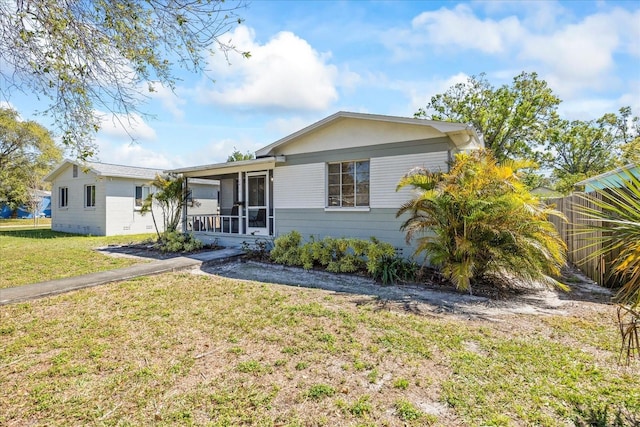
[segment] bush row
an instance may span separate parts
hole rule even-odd
[[[396,256],[394,248],[391,244],[380,241],[373,237],[368,240],[352,238],[340,238],[328,237],[318,240],[312,237],[310,241],[304,243],[300,232],[292,231],[275,239],[273,248],[270,254],[272,261],[281,264],[293,266],[300,266],[306,269],[321,267],[331,272],[340,273],[352,273],[359,272],[366,273],[372,277],[385,283],[393,283],[399,280],[413,280],[417,271],[417,265],[410,263]]]

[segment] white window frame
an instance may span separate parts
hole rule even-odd
[[[369,210],[371,202],[371,190],[370,186],[371,180],[370,159],[359,159],[357,160],[353,160],[337,162],[328,162],[326,168],[326,174],[327,178],[325,187],[326,193],[325,203],[326,205],[325,210],[339,210],[343,211],[348,210]],[[367,182],[368,186],[367,197],[368,201],[366,205],[357,205],[358,191],[357,187],[358,183],[357,178],[357,169],[358,163],[366,163],[368,164],[368,170],[369,170]],[[343,176],[342,169],[344,164],[349,164],[349,163],[353,164],[353,206],[344,206],[344,197],[342,192],[343,182],[342,183]],[[330,205],[330,197],[335,197],[330,195],[329,171],[331,165],[339,165],[340,171],[340,183],[332,185],[338,185],[340,189],[340,194],[338,198],[340,205]]]
[[[95,208],[96,204],[96,188],[95,184],[88,184],[84,186],[84,207],[87,208]]]
[[[59,208],[68,208],[68,187],[59,187],[58,196],[59,196],[58,205]]]
[[[142,206],[143,206],[144,202],[149,195],[152,194],[151,187],[147,185],[136,185],[134,189],[134,208],[137,210],[141,210]],[[141,193],[141,197],[139,200],[137,196],[138,194],[138,188],[140,188]]]

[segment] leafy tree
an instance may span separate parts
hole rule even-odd
[[[12,109],[0,108],[0,201],[8,204],[11,209],[16,209],[29,201],[29,191],[41,188],[42,177],[57,163],[62,160],[62,150],[54,142],[49,131],[34,121],[21,121],[17,112]]]
[[[489,83],[484,73],[469,78],[466,82],[456,84],[444,93],[433,96],[425,108],[420,108],[414,117],[466,123],[473,125],[483,136],[486,146],[500,162],[509,158],[524,158],[533,159],[537,158],[536,149],[544,144],[547,130],[561,100],[554,95],[544,80],[539,80],[537,74],[524,72],[513,78],[512,84],[495,88]]]
[[[548,176],[541,174],[538,170],[538,168],[532,168],[526,169],[520,172],[520,179],[522,183],[526,186],[528,190],[532,190],[539,187],[546,187],[551,188],[553,187],[553,183],[552,179]]]
[[[633,118],[630,107],[623,107],[618,114],[609,113],[596,120],[587,121],[575,120],[570,122],[558,119],[553,127],[548,133],[547,151],[545,163],[553,169],[553,175],[557,182],[556,188],[560,191],[567,193],[571,191],[575,183],[586,178],[608,171],[621,164],[626,164],[635,159],[639,155],[633,151],[633,145],[637,146],[638,132],[633,125],[638,123],[638,117]]]
[[[254,154],[248,151],[244,154],[239,151],[235,146],[234,150],[231,155],[228,156],[227,161],[228,162],[233,162],[238,161],[249,160],[254,159]]]
[[[34,0],[0,1],[0,61],[3,65],[0,69],[2,95],[7,99],[13,91],[28,92],[49,99],[50,103],[47,111],[61,127],[63,144],[74,149],[83,157],[89,157],[95,148],[90,141],[100,125],[94,110],[100,109],[124,115],[138,111],[148,92],[153,92],[156,84],[173,88],[176,80],[173,68],[174,63],[192,72],[204,72],[207,64],[207,56],[219,52],[226,54],[235,47],[220,37],[242,21],[237,15],[238,9],[245,6],[243,1],[229,3],[222,0],[205,0],[201,1],[181,0],[170,1],[150,0],[142,2],[123,0],[69,1]],[[241,52],[246,58],[249,52]]]
[[[628,142],[621,147],[621,154],[620,161],[621,165],[633,163],[640,166],[640,137],[636,137],[633,141]]]
[[[550,215],[563,215],[549,207],[530,194],[516,174],[518,169],[531,166],[529,162],[517,162],[505,160],[500,166],[489,150],[477,150],[471,153],[461,153],[457,155],[449,173],[437,173],[418,168],[411,171],[400,181],[397,188],[412,187],[420,193],[416,197],[402,205],[397,215],[409,214],[402,226],[408,242],[415,238],[417,242],[416,254],[425,254],[432,265],[440,267],[442,274],[460,290],[471,290],[471,284],[484,282],[499,286],[514,287],[539,281],[561,287],[565,286],[549,276],[557,276],[565,261],[565,245],[552,224],[546,219]]]
[[[633,115],[631,108],[627,106],[620,109],[618,114],[606,114],[601,120],[607,122],[610,126],[620,144],[620,155],[618,159],[618,166],[623,166],[631,163],[640,164],[640,117]]]

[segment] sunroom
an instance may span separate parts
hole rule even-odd
[[[274,235],[275,223],[273,197],[273,170],[276,164],[286,161],[284,156],[274,156],[249,160],[207,165],[171,170],[170,172],[182,174],[189,184],[189,179],[199,179],[216,180],[220,182],[217,212],[191,214],[183,212],[183,230],[197,233],[200,240],[209,243],[214,241],[224,246],[238,246],[244,241]]]

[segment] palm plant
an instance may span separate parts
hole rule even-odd
[[[616,295],[616,301],[635,309],[640,306],[640,179],[629,170],[618,174],[620,184],[611,188],[596,190],[594,194],[581,194],[580,197],[587,202],[586,206],[575,206],[574,209],[585,217],[587,223],[576,227],[576,234],[591,235],[596,237],[587,237],[587,247],[593,250],[587,259],[601,256],[611,253],[617,253],[612,262],[612,273],[621,285]]]
[[[459,289],[471,291],[472,283],[484,282],[509,287],[535,284],[541,282],[562,288],[567,288],[551,276],[558,276],[566,258],[566,246],[551,223],[547,219],[549,215],[563,215],[530,194],[515,172],[532,164],[524,162],[505,161],[500,166],[489,151],[477,150],[471,153],[460,153],[456,157],[449,173],[432,172],[422,169],[413,169],[398,183],[397,190],[409,186],[416,190],[418,195],[401,206],[396,216],[410,214],[400,229],[406,231],[407,242],[416,239],[417,244],[416,255],[424,254],[431,264],[441,269],[442,274]]]
[[[620,356],[626,353],[627,364],[635,351],[640,358],[640,314],[637,310],[640,306],[640,179],[628,169],[617,176],[620,184],[606,189],[596,190],[594,194],[583,194],[579,196],[586,202],[584,206],[575,206],[574,209],[584,217],[585,224],[576,226],[575,234],[584,236],[587,243],[586,248],[592,250],[590,255],[583,261],[598,257],[614,254],[611,264],[611,274],[620,286],[614,298],[619,305],[618,312],[618,319],[623,342]]]
[[[150,184],[157,190],[146,198],[143,203],[141,211],[143,215],[151,211],[158,236],[160,237],[160,233],[157,226],[154,211],[152,208],[154,204],[159,207],[162,213],[164,232],[174,232],[178,227],[185,202],[183,191],[183,186],[184,180],[182,177],[171,175],[156,175],[156,177]]]

